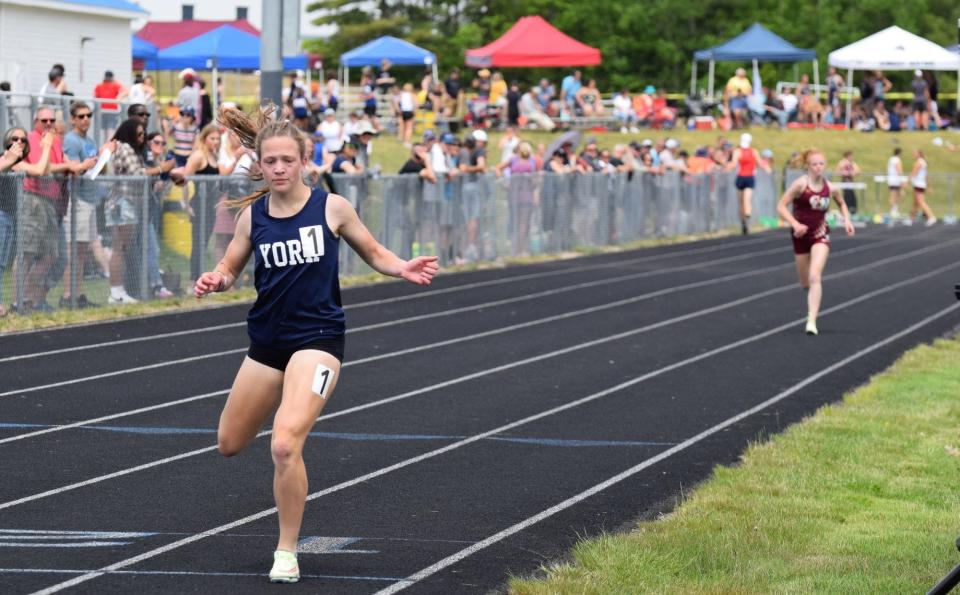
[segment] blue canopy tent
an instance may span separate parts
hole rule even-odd
[[[212,78],[216,81],[218,69],[239,70],[254,70],[260,67],[260,37],[231,26],[225,25],[183,42],[158,51],[155,62],[159,70],[178,70],[186,68],[197,70],[212,70]],[[290,70],[306,69],[307,65],[306,55],[283,57],[283,67]],[[216,106],[217,99],[216,94],[217,84],[212,84],[212,99]]]
[[[158,49],[156,46],[134,35],[132,38],[132,58],[135,60],[142,60],[147,68],[157,69],[155,65]]]
[[[714,67],[716,61],[753,61],[754,78],[758,77],[758,62],[797,62],[809,60],[813,62],[814,80],[815,88],[819,87],[819,70],[815,50],[799,49],[758,23],[754,24],[739,35],[721,44],[708,49],[695,51],[694,56],[691,84],[691,95],[696,95],[697,61],[709,61],[709,79],[708,96],[712,98],[714,91]]]
[[[396,65],[422,65],[432,67],[434,80],[438,80],[438,73],[436,55],[407,41],[391,36],[383,36],[345,53],[340,56],[341,87],[346,91],[349,81],[349,67],[377,66],[385,59]]]

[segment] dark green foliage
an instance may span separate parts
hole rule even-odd
[[[406,39],[438,54],[442,76],[453,66],[464,67],[464,50],[482,45],[499,37],[521,16],[540,15],[567,34],[602,51],[604,64],[586,71],[606,90],[626,86],[634,90],[648,83],[675,91],[689,89],[692,54],[735,36],[757,21],[798,47],[817,49],[822,76],[826,73],[829,52],[894,24],[943,45],[957,42],[956,19],[960,14],[955,0],[699,0],[415,0],[319,0],[308,5],[318,24],[337,24],[341,31],[327,40],[309,41],[306,48],[324,55],[327,68],[335,68],[339,55],[385,33]],[[558,70],[507,69],[504,76],[532,83],[542,74],[559,81]],[[763,78],[793,78],[793,65],[764,65]],[[721,85],[741,63],[717,63],[717,82]],[[896,84],[904,86],[911,76],[889,73]],[[700,86],[705,87],[706,64],[699,66]],[[812,64],[801,64],[798,71],[811,73]]]

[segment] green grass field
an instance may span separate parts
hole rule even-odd
[[[696,488],[674,512],[660,520],[640,523],[632,532],[584,542],[575,547],[571,561],[545,568],[546,580],[515,578],[509,592],[524,595],[566,593],[915,593],[927,591],[960,560],[953,544],[960,531],[960,496],[955,485],[960,466],[960,400],[960,340],[952,339],[913,349],[887,371],[834,406],[824,407],[809,419],[766,442],[750,446],[737,467],[718,467],[709,481]]]

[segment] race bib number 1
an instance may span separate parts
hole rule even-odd
[[[299,228],[303,256],[309,258],[317,258],[324,255],[324,239],[322,226],[317,225],[313,226]]]

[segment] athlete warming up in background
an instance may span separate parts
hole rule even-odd
[[[307,494],[307,475],[301,452],[308,434],[337,385],[344,352],[345,315],[342,308],[338,276],[338,249],[341,236],[377,272],[427,286],[439,269],[434,255],[403,261],[374,239],[347,200],[340,196],[304,185],[302,177],[308,162],[303,136],[289,121],[271,119],[272,108],[262,111],[255,121],[238,110],[221,111],[220,118],[247,148],[255,150],[266,186],[252,195],[232,202],[239,210],[235,234],[222,260],[212,272],[204,272],[195,283],[195,296],[231,288],[252,253],[255,259],[256,301],[248,315],[249,351],[238,372],[220,418],[217,447],[224,456],[235,456],[251,443],[269,416],[274,413],[271,453],[274,465],[273,488],[279,519],[279,538],[269,579],[273,582],[296,582],[300,576],[295,553]]]
[[[808,335],[818,335],[816,321],[822,298],[822,275],[829,255],[829,228],[826,221],[826,215],[832,197],[837,204],[843,216],[845,230],[849,236],[855,233],[848,209],[838,189],[831,189],[823,176],[826,160],[823,153],[815,149],[809,149],[802,154],[808,171],[792,183],[778,202],[777,209],[780,216],[791,226],[793,246],[800,284],[807,290],[808,316],[805,330]],[[792,212],[787,206],[792,202]]]

